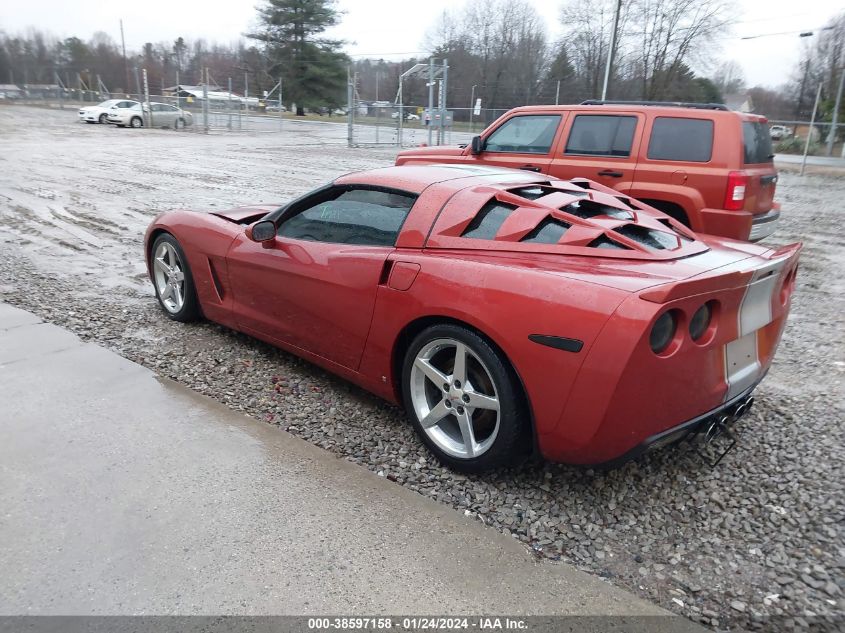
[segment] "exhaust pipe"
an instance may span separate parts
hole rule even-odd
[[[736,438],[730,431],[729,426],[748,414],[754,403],[754,398],[749,395],[739,403],[733,407],[730,412],[720,415],[714,417],[707,425],[704,432],[704,446],[709,445],[721,436],[727,437],[729,444],[715,460],[710,463],[711,468],[717,466],[725,456],[736,444]]]

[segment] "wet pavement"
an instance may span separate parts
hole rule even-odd
[[[195,614],[458,613],[659,615],[666,612],[569,565],[535,561],[521,543],[280,430],[234,412],[117,355],[19,309],[0,303],[0,570],[0,614]],[[685,631],[698,628],[688,622],[681,622]]]

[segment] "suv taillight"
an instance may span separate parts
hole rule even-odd
[[[748,177],[746,173],[742,171],[733,171],[728,174],[728,178],[724,204],[723,208],[727,210],[739,210],[743,209],[745,200]]]

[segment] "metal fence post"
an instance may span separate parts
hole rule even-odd
[[[203,73],[203,102],[202,107],[204,126],[204,131],[207,135],[209,131],[209,122],[208,99],[208,70],[206,67]]]
[[[147,112],[145,117],[148,123],[148,128],[152,128],[154,124],[149,92],[148,77],[146,68],[142,69],[143,78],[144,100],[147,106]]]
[[[348,107],[347,112],[348,125],[347,136],[348,147],[354,147],[354,93],[351,75],[351,67],[348,67],[347,84],[347,103]]]
[[[838,121],[838,115],[842,97],[843,89],[843,83],[845,83],[845,65],[840,70],[840,79],[837,91],[832,117],[831,127],[827,139],[826,156],[830,156],[832,155],[836,134],[836,129]]]
[[[279,122],[279,130],[282,131],[283,113],[283,89],[282,76],[279,79],[278,87],[279,91],[278,96]]]
[[[227,110],[228,118],[227,125],[227,129],[231,131],[232,127],[232,115],[231,111],[232,107],[232,83],[231,78],[228,78]]]
[[[426,124],[428,128],[428,145],[432,146],[433,126],[434,85],[434,58],[430,58],[429,63],[429,79],[428,86],[429,90],[428,99],[428,107],[427,122]]]

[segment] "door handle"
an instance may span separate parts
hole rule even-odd
[[[598,176],[604,176],[616,178],[620,178],[623,176],[623,172],[607,169],[604,170],[598,172]]]
[[[540,172],[541,168],[537,166],[531,165],[524,165],[519,168],[520,169],[535,172]]]

